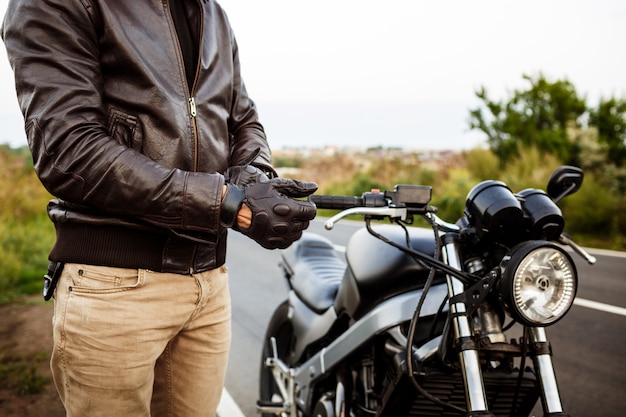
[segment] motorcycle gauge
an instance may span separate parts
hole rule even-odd
[[[501,181],[483,181],[472,189],[467,196],[466,203],[465,213],[472,225],[475,226],[479,235],[489,235],[499,241],[507,242],[519,236],[523,222],[523,212],[519,202],[508,187]]]
[[[557,240],[564,229],[564,220],[560,209],[544,191],[536,189],[526,189],[517,194],[522,206],[527,224],[526,227],[529,232],[532,239]]]
[[[573,303],[577,289],[577,272],[570,256],[561,248],[556,245],[546,241],[529,241],[517,245],[503,260],[501,266],[503,270],[500,288],[503,302],[509,314],[514,319],[523,324],[531,326],[548,326],[554,324],[566,314]]]

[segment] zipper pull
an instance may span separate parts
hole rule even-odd
[[[195,98],[194,97],[190,97],[188,101],[189,103],[190,113],[192,117],[196,117],[197,113],[196,108]]]

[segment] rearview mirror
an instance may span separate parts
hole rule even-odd
[[[548,182],[547,191],[548,194],[556,203],[563,198],[576,192],[581,186],[583,182],[584,174],[582,169],[577,167],[564,165],[556,169],[550,177]]]

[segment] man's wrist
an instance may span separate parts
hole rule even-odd
[[[252,219],[252,212],[248,205],[244,203],[241,207],[237,214],[237,226],[242,229],[247,229],[250,227]]]

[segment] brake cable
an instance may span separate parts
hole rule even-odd
[[[444,401],[427,391],[419,382],[413,371],[413,364],[412,347],[418,320],[421,313],[421,309],[432,284],[436,273],[436,268],[431,266],[430,271],[417,307],[410,325],[409,332],[409,336],[406,348],[407,363],[409,375],[413,384],[420,393],[426,398],[443,407],[460,412],[465,413],[466,410],[452,404]],[[435,237],[435,249],[434,258],[437,259],[441,254],[441,243],[439,239],[439,230],[436,223],[431,223]],[[435,316],[435,321],[438,316]]]
[[[419,259],[432,267],[433,267],[457,278],[466,285],[470,285],[481,279],[473,274],[458,270],[433,257],[424,254],[410,247],[406,247],[391,240],[373,230],[371,226],[371,218],[366,217],[365,221],[367,230],[371,235],[388,244],[410,255]],[[438,233],[435,237],[436,246],[438,245],[439,239]],[[430,223],[434,230],[438,230],[436,224]]]

